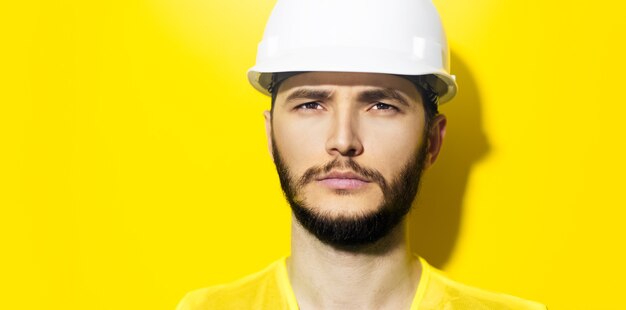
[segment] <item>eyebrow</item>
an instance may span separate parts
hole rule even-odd
[[[329,90],[317,89],[303,88],[299,88],[292,92],[286,99],[286,101],[290,101],[296,99],[303,99],[320,100],[324,100],[330,98],[333,93]]]
[[[410,106],[408,100],[398,91],[392,88],[379,88],[377,89],[366,90],[359,93],[358,100],[362,102],[374,102],[386,99],[392,99],[406,106]],[[296,99],[323,100],[329,99],[332,95],[332,91],[322,89],[298,88],[288,95],[286,102]]]
[[[366,102],[374,102],[379,101],[385,99],[392,99],[406,106],[410,106],[408,100],[398,91],[394,89],[390,88],[383,88],[379,89],[367,90],[360,93],[358,97],[359,101]]]

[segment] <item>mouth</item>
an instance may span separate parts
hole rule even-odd
[[[334,171],[328,174],[327,174],[322,177],[317,179],[318,182],[331,189],[340,190],[353,190],[361,188],[371,182],[371,181],[364,177],[360,175],[350,171],[346,172]]]

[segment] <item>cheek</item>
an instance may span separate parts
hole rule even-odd
[[[285,162],[295,174],[301,174],[307,169],[313,166],[325,163],[325,140],[322,132],[323,126],[319,124],[314,124],[304,121],[279,120],[274,122],[273,127],[274,144]]]
[[[363,130],[364,147],[365,147],[364,157],[387,178],[398,173],[409,160],[416,156],[423,142],[424,123],[418,119],[407,119],[406,121],[400,122],[370,122]]]

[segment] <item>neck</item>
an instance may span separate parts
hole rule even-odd
[[[286,261],[289,277],[300,309],[409,309],[418,285],[421,269],[419,262],[411,253],[406,241],[404,221],[386,236],[374,244],[351,248],[339,248],[324,244],[302,227],[296,219],[292,217],[292,256]]]

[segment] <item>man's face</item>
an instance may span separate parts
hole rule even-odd
[[[357,245],[371,243],[381,238],[400,222],[408,211],[417,191],[420,176],[425,164],[429,165],[434,157],[428,144],[429,133],[425,125],[424,111],[421,96],[410,81],[391,75],[364,73],[345,73],[311,72],[293,76],[282,83],[278,92],[272,114],[266,113],[266,121],[270,146],[277,168],[283,189],[299,222],[322,241],[334,245]]]

